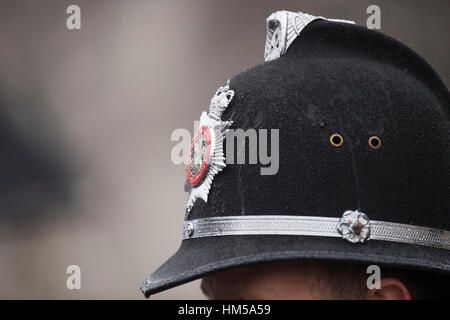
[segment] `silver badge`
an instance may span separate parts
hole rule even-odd
[[[195,202],[199,198],[207,202],[208,195],[214,176],[221,171],[226,166],[223,148],[223,142],[225,138],[225,133],[231,125],[233,121],[222,121],[221,117],[223,113],[228,106],[234,95],[234,91],[229,89],[229,80],[226,86],[220,87],[212,99],[210,105],[208,113],[204,112],[201,115],[199,128],[196,134],[192,140],[186,167],[186,172],[187,184],[189,191],[189,196],[186,208],[186,215],[190,212]]]
[[[356,243],[360,242],[363,243],[370,239],[370,227],[369,218],[363,213],[357,210],[353,211],[349,210],[344,212],[343,216],[340,219],[337,228],[338,232],[343,236],[341,237],[352,243]]]
[[[284,54],[292,43],[300,34],[303,29],[311,22],[317,19],[320,19],[337,22],[351,23],[355,23],[352,21],[337,19],[329,19],[319,16],[315,16],[300,12],[278,11],[270,15],[267,19],[267,30],[265,50],[265,61],[271,61],[277,59]]]

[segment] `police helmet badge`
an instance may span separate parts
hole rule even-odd
[[[192,140],[186,166],[186,186],[189,193],[188,201],[186,207],[186,215],[191,210],[196,200],[200,198],[206,202],[211,185],[215,175],[221,171],[226,166],[223,148],[223,143],[226,132],[231,125],[233,121],[222,121],[221,117],[223,113],[228,106],[234,95],[234,91],[229,89],[229,79],[226,85],[219,88],[211,100],[208,113],[204,112],[201,114],[199,129]]]

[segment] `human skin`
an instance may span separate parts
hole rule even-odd
[[[201,288],[206,297],[210,299],[227,300],[270,300],[274,299],[285,300],[309,300],[336,299],[336,297],[330,295],[330,291],[325,284],[327,282],[320,281],[320,274],[318,274],[313,265],[308,264],[303,266],[289,262],[281,262],[279,263],[261,264],[242,267],[216,273],[205,277],[202,281]],[[399,281],[393,278],[385,278],[380,281],[380,289],[367,290],[360,298],[370,300],[409,300],[411,297],[406,287]],[[337,299],[346,299],[346,297],[337,297]]]

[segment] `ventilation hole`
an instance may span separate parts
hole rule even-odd
[[[373,136],[369,138],[368,142],[369,146],[373,149],[379,149],[381,147],[382,143],[381,139],[380,138],[376,136]]]
[[[336,134],[331,135],[330,139],[330,143],[335,147],[339,147],[342,146],[344,140],[342,136],[340,134],[334,133]]]

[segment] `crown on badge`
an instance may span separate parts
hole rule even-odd
[[[219,88],[216,93],[211,100],[209,109],[208,116],[216,120],[220,120],[223,113],[228,106],[234,96],[234,91],[229,89],[230,80],[228,80],[226,85]]]

